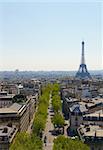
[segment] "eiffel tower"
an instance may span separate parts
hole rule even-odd
[[[79,68],[78,72],[77,72],[75,77],[81,79],[91,79],[91,76],[87,69],[87,67],[85,63],[84,50],[84,41],[82,41],[82,50],[81,63],[79,67]]]

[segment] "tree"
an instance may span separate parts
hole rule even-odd
[[[53,150],[90,150],[88,146],[80,141],[78,140],[73,140],[62,135],[58,136],[54,141]]]
[[[26,102],[27,99],[25,95],[19,94],[14,96],[12,101],[14,102],[12,103],[19,103]]]
[[[34,120],[33,127],[33,132],[35,135],[40,137],[43,130],[44,130],[45,126],[45,120],[42,115],[37,115]]]
[[[52,103],[53,109],[55,113],[61,111],[61,105],[60,101],[56,100],[57,101],[52,101]]]
[[[47,117],[47,110],[49,105],[50,91],[50,85],[48,85],[44,88],[43,86],[42,93],[42,94],[39,101],[38,108],[37,113],[36,111],[35,118],[33,124],[33,133],[37,135],[36,136],[42,137],[40,136],[42,136],[42,132],[45,128],[46,121]]]
[[[59,84],[55,83],[52,87],[52,96],[57,95],[58,95],[60,89]]]
[[[59,128],[64,126],[65,120],[64,122],[64,117],[59,113],[55,113],[55,114],[52,119],[52,124],[53,122],[54,127],[58,127]]]
[[[42,150],[42,142],[39,138],[35,136],[34,138],[34,136],[32,137],[28,134],[24,132],[20,133],[18,133],[13,142],[11,146],[10,145],[10,150]]]
[[[62,110],[61,98],[60,97],[57,93],[56,95],[52,96],[52,104],[54,111],[54,112],[58,112]]]

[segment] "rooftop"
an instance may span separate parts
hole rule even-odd
[[[18,111],[24,106],[17,103],[15,103],[8,108],[0,108],[0,114],[3,114],[10,113],[8,114],[13,113],[18,113]]]
[[[74,98],[69,98],[65,97],[65,100],[68,102],[78,102],[78,99]]]
[[[97,97],[95,98],[86,98],[82,99],[83,101],[84,102],[88,104],[88,106],[97,105],[95,104],[103,103],[103,98]]]
[[[5,99],[10,98],[12,98],[16,95],[14,94],[8,94],[7,91],[0,91],[0,99],[4,99],[7,98]]]
[[[17,111],[19,111],[21,108],[23,106],[17,103],[13,103],[10,107],[10,109]]]
[[[90,140],[94,141],[95,140],[100,140],[98,141],[102,140],[103,142],[103,128],[99,126],[95,125],[82,125],[78,128],[78,132],[81,138],[81,139],[85,141],[85,140],[89,141]]]
[[[94,98],[90,99],[81,99],[83,100],[79,102],[79,104],[84,105],[86,105],[87,108],[94,107],[94,106],[103,105],[103,98]]]
[[[81,104],[74,104],[71,108],[70,106],[70,111],[73,112],[84,112],[88,111],[88,110],[85,105]]]
[[[15,126],[10,127],[8,126],[0,126],[0,142],[9,142],[7,141],[11,142],[13,139],[18,130]]]
[[[98,110],[100,111],[96,111],[93,113],[88,114],[84,115],[84,116],[88,117],[86,116],[95,117],[103,117],[103,110]]]

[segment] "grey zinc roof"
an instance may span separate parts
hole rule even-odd
[[[70,106],[70,111],[73,112],[86,112],[87,110],[85,106],[85,105],[78,104],[74,104],[71,108]]]
[[[16,113],[20,111],[22,111],[22,110],[25,106],[26,105],[21,105],[17,103],[15,103],[8,108],[0,108],[0,114],[4,113],[8,114],[6,113]]]
[[[19,103],[15,103],[9,107],[14,110],[19,111],[22,106],[23,105],[17,104]]]

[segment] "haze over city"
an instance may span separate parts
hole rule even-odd
[[[103,68],[102,59],[102,6],[101,2],[57,2],[36,2],[38,1],[32,2],[22,1],[22,3],[15,0],[14,3],[11,1],[6,2],[0,1],[0,61],[0,71],[7,70],[13,70],[17,69],[22,70],[46,70],[44,71],[53,70],[67,70],[65,71],[73,70],[77,70],[79,66],[81,58],[81,43],[83,39],[85,42],[85,51],[86,63],[88,67],[88,70],[100,70]]]

